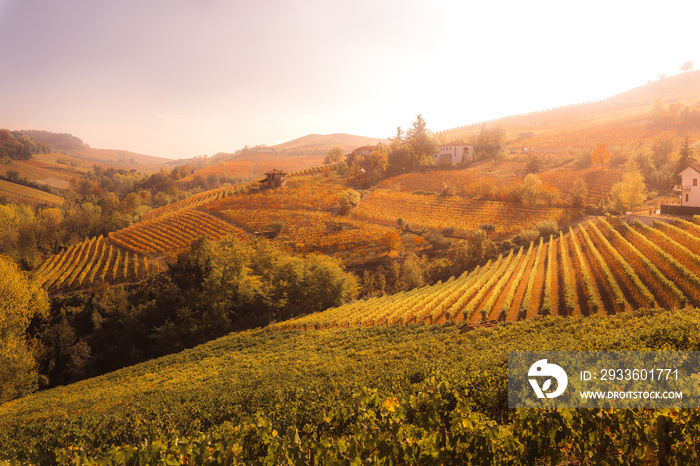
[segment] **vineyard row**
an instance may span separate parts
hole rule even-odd
[[[700,304],[700,280],[696,272],[700,269],[700,226],[680,220],[671,225],[658,224],[651,227],[639,224],[632,226],[599,218],[565,234],[552,235],[546,243],[543,238],[529,246],[502,256],[471,272],[438,284],[396,294],[353,303],[277,324],[278,328],[308,329],[313,328],[384,325],[410,323],[427,324],[444,322],[448,320],[471,322],[517,320],[543,315],[576,315],[611,314],[647,307],[673,308]]]

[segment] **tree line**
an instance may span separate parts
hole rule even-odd
[[[49,146],[44,143],[38,142],[31,137],[15,131],[10,131],[6,129],[0,129],[0,159],[5,158],[16,160],[30,159],[35,154],[49,153],[51,151]]]

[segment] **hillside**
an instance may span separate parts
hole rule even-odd
[[[203,176],[224,174],[248,176],[252,178],[263,177],[265,172],[275,169],[281,169],[288,172],[299,171],[323,165],[323,161],[328,150],[333,147],[341,147],[346,154],[356,148],[365,145],[373,145],[387,140],[338,133],[338,134],[323,135],[313,134],[273,146],[258,146],[241,150],[210,165],[197,170],[191,175],[180,180],[183,183],[190,182],[195,175]]]
[[[93,164],[103,165],[109,167],[129,169],[134,168],[141,170],[153,170],[172,160],[170,159],[146,155],[128,151],[107,149],[98,149],[92,148],[86,144],[78,137],[65,133],[57,133],[39,130],[24,130],[20,133],[33,137],[37,141],[49,145],[55,153],[41,159],[47,162],[55,162],[59,160],[66,164],[72,163],[83,167],[92,168]]]
[[[501,255],[498,259],[456,279],[403,293],[358,302],[277,324],[278,328],[307,329],[337,327],[456,322],[511,321],[550,315],[571,316],[609,315],[644,308],[662,307],[667,309],[700,304],[700,280],[695,272],[700,268],[700,226],[680,220],[673,225],[658,222],[653,228],[640,224],[630,227],[622,223],[613,226],[601,217],[596,223],[589,222],[566,235],[550,236],[547,244],[542,237],[538,243]]]
[[[64,199],[55,195],[44,191],[19,184],[6,181],[0,179],[0,197],[4,197],[7,202],[11,202],[19,204],[40,205],[60,205],[64,203]]]
[[[339,196],[348,187],[341,178],[320,173],[316,168],[290,174],[287,188],[259,191],[256,183],[230,186],[204,192],[150,211],[139,221],[126,228],[112,232],[104,240],[107,248],[153,263],[185,249],[192,240],[202,236],[214,240],[230,234],[243,238],[251,236],[274,222],[282,222],[284,227],[274,242],[295,253],[321,252],[341,259],[344,265],[356,267],[398,253],[438,254],[438,250],[422,237],[422,230],[437,232],[451,229],[463,237],[483,223],[495,224],[495,238],[504,239],[545,220],[569,221],[581,212],[569,207],[523,206],[517,202],[487,201],[400,192],[384,189],[365,191],[359,205],[347,216],[338,215]],[[47,260],[38,272],[40,279],[52,293],[65,292],[82,284],[83,280],[76,281],[84,267],[99,267],[94,276],[108,278],[115,275],[106,272],[108,254],[101,255],[95,247],[78,253],[67,249]],[[120,276],[145,277],[150,268],[141,266],[133,273],[128,269]],[[411,224],[411,229],[399,227],[396,220],[401,217]],[[64,269],[52,267],[54,263],[67,264]],[[92,280],[83,282],[91,287]],[[455,241],[447,239],[448,246]],[[470,176],[479,177],[478,172]]]
[[[315,457],[321,463],[335,463],[339,458],[381,461],[392,457],[395,462],[435,464],[437,458],[448,464],[520,464],[548,460],[559,462],[584,457],[595,461],[618,456],[626,462],[647,455],[654,458],[660,447],[654,430],[660,416],[675,426],[664,441],[670,455],[692,455],[697,414],[696,410],[508,410],[506,393],[508,352],[515,350],[695,350],[700,342],[700,310],[687,308],[683,310],[627,313],[607,318],[547,318],[463,333],[454,325],[337,328],[312,332],[266,329],[236,333],[195,348],[78,383],[41,392],[0,406],[0,458],[16,458],[35,463],[66,464],[68,460],[108,458],[120,464],[130,457],[149,464],[164,460],[205,464],[232,464],[236,461],[286,463],[291,457],[306,462]],[[544,429],[566,433],[567,443],[541,442]]]
[[[446,142],[462,138],[467,139],[478,135],[484,125],[500,124],[507,131],[510,150],[517,151],[526,148],[549,153],[563,153],[568,146],[577,149],[594,147],[601,143],[610,146],[634,144],[640,141],[652,141],[660,134],[667,133],[680,140],[698,123],[697,114],[700,102],[700,71],[693,71],[666,78],[610,97],[596,102],[587,102],[503,118],[436,132],[441,141]],[[666,107],[658,119],[652,113],[652,107],[659,98]],[[683,114],[683,107],[688,107],[687,113]]]

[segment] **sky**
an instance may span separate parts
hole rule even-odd
[[[480,0],[443,1],[343,0],[0,0],[0,128],[45,130],[73,134],[92,146],[175,158],[234,151],[248,145],[273,145],[309,134],[345,133],[380,138],[394,136],[397,126],[408,128],[420,112],[430,128],[437,131],[505,116],[603,98],[677,72],[687,60],[700,67],[696,20],[700,7],[696,0],[678,1],[616,0],[564,1]]]

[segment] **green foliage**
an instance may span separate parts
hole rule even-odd
[[[611,457],[632,465],[657,456],[662,441],[677,464],[693,463],[700,416],[694,409],[677,411],[610,409],[550,410],[512,410],[507,407],[507,360],[509,351],[548,350],[592,351],[604,348],[623,351],[694,350],[700,346],[700,311],[694,308],[674,311],[640,311],[609,317],[568,318],[548,317],[461,334],[454,326],[413,326],[291,331],[260,330],[238,333],[192,349],[68,387],[37,394],[0,407],[0,459],[39,464],[76,464],[79,460],[109,464],[164,464],[189,462],[193,464],[279,464],[296,463],[351,464],[355,462],[422,464],[556,464],[584,459],[602,465]],[[668,425],[666,438],[655,435],[659,416]]]

